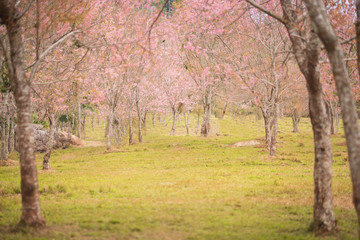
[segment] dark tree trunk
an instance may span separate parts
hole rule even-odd
[[[25,70],[23,61],[24,57],[23,51],[22,34],[21,26],[15,16],[19,14],[14,6],[10,8],[7,4],[7,1],[1,0],[0,3],[0,18],[6,25],[8,37],[9,37],[11,62],[10,78],[11,83],[14,93],[17,110],[17,136],[19,144],[18,148],[20,155],[21,183],[22,213],[20,223],[21,225],[32,226],[44,226],[45,222],[41,214],[40,207],[38,186],[37,171],[34,150],[34,141],[32,124],[31,93],[30,83],[26,80]],[[15,2],[10,3],[15,5]]]
[[[50,169],[50,166],[49,161],[53,147],[54,141],[54,135],[56,124],[55,116],[53,115],[52,114],[49,118],[50,127],[49,132],[49,137],[46,145],[46,149],[45,154],[43,160],[43,169],[46,170]]]
[[[353,199],[358,219],[358,232],[360,238],[360,132],[357,112],[353,94],[349,79],[348,72],[345,64],[343,51],[336,34],[330,23],[327,13],[326,7],[324,5],[323,1],[315,0],[311,1],[307,0],[305,2],[311,18],[316,27],[317,33],[324,45],[329,59],[334,77],[339,98],[346,139],[353,187]],[[357,11],[359,11],[360,3],[357,1]],[[357,34],[358,32],[358,21],[357,23]]]

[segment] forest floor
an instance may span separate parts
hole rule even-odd
[[[106,151],[103,127],[89,128],[87,133],[89,145],[58,150],[54,151],[50,161],[51,171],[40,170],[41,166],[42,154],[37,154],[40,196],[42,211],[47,223],[47,228],[35,231],[28,229],[16,230],[15,226],[20,221],[21,207],[19,165],[0,166],[0,239],[176,239],[318,239],[311,230],[313,195],[313,147],[311,126],[308,119],[301,119],[300,133],[292,133],[291,119],[285,118],[280,119],[278,151],[276,157],[270,157],[263,143],[263,123],[252,116],[235,118],[227,116],[222,120],[212,118],[215,127],[211,137],[205,138],[195,136],[196,122],[194,118],[191,123],[191,135],[186,135],[183,123],[178,127],[176,136],[169,136],[170,126],[164,127],[163,123],[156,122],[154,128],[149,120],[143,144],[126,145],[126,138],[123,145],[110,151]],[[344,136],[342,132],[332,137],[334,149],[333,178],[333,190],[335,211],[339,230],[332,235],[326,236],[320,239],[356,239],[356,218],[351,199],[351,185]],[[233,143],[251,140],[261,141],[260,146],[230,147]]]

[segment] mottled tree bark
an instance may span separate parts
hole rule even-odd
[[[306,80],[309,99],[309,108],[314,137],[315,156],[314,175],[314,207],[313,222],[315,232],[325,232],[334,230],[336,226],[335,215],[333,210],[332,193],[332,149],[330,135],[330,129],[329,118],[327,114],[320,79],[320,75],[318,67],[320,47],[318,38],[311,27],[309,23],[305,22],[305,30],[301,30],[297,25],[299,20],[291,0],[281,0],[283,12],[283,20],[292,44],[295,57],[300,69]]]
[[[343,51],[337,36],[330,23],[330,20],[323,2],[319,0],[312,0],[314,1],[305,0],[306,6],[312,21],[316,27],[315,28],[318,35],[325,47],[331,66],[334,77],[339,98],[346,139],[353,187],[353,199],[358,219],[358,232],[360,237],[360,132],[357,113],[353,94],[349,79],[348,72],[345,64]],[[359,3],[357,1],[357,7],[359,7]]]
[[[11,64],[10,79],[15,98],[17,109],[17,136],[19,144],[18,148],[20,155],[21,183],[22,213],[20,223],[21,225],[32,226],[44,226],[45,222],[41,214],[40,207],[38,185],[37,173],[34,149],[34,142],[32,123],[31,98],[30,84],[26,79],[25,70],[23,61],[24,57],[23,51],[22,30],[19,21],[15,16],[19,14],[15,6],[15,1],[9,2],[4,0],[0,0],[0,16],[2,23],[5,23],[9,39],[11,56]]]
[[[50,167],[49,161],[53,147],[54,141],[54,135],[55,131],[56,123],[55,115],[53,114],[49,117],[49,121],[50,125],[48,141],[47,141],[45,154],[43,160],[43,170],[47,170],[51,168]]]

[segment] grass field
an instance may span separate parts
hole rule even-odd
[[[302,119],[300,126],[300,133],[292,133],[291,119],[281,118],[277,157],[269,157],[265,147],[250,147],[232,148],[227,145],[241,141],[263,138],[262,122],[251,116],[235,119],[227,116],[222,120],[213,118],[213,136],[205,139],[194,135],[186,136],[184,125],[178,126],[177,136],[169,137],[170,127],[157,122],[154,128],[149,121],[147,133],[142,144],[124,145],[107,153],[104,146],[92,147],[72,147],[68,149],[55,151],[50,160],[52,169],[48,171],[40,170],[42,155],[37,155],[42,211],[47,223],[47,228],[35,232],[30,229],[17,230],[13,228],[20,220],[21,206],[19,182],[19,165],[0,167],[0,239],[317,239],[310,229],[312,217],[313,191],[313,147],[311,126],[308,119]],[[333,190],[335,210],[339,229],[334,235],[326,236],[320,239],[356,239],[356,217],[351,200],[351,185],[344,136],[341,132],[333,137],[334,156],[333,173]],[[94,131],[88,129],[89,141],[105,141],[103,129],[98,125]],[[195,119],[190,131],[195,132]]]

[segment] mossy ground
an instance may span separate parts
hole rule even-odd
[[[50,161],[51,171],[40,170],[42,155],[37,155],[39,172],[38,172],[42,211],[47,223],[47,228],[40,230],[22,229],[21,231],[14,229],[20,218],[21,210],[21,202],[19,186],[19,166],[0,166],[0,239],[317,239],[309,229],[312,219],[313,189],[313,147],[311,126],[308,119],[302,119],[300,126],[300,133],[292,133],[291,119],[281,118],[277,157],[269,157],[266,149],[262,147],[250,147],[232,148],[227,145],[240,141],[263,138],[262,121],[258,121],[252,116],[236,118],[227,116],[222,120],[213,118],[213,137],[203,138],[194,135],[196,119],[192,120],[191,135],[186,136],[183,124],[177,127],[177,136],[169,136],[170,127],[158,122],[154,128],[149,120],[144,143],[131,145],[124,144],[112,151],[107,152],[104,146],[96,147],[72,147],[68,149],[54,151]],[[321,239],[356,239],[356,217],[351,200],[351,184],[344,137],[342,132],[332,137],[334,149],[333,186],[334,202],[339,231]],[[88,129],[89,140],[105,141],[102,124],[93,130]]]

